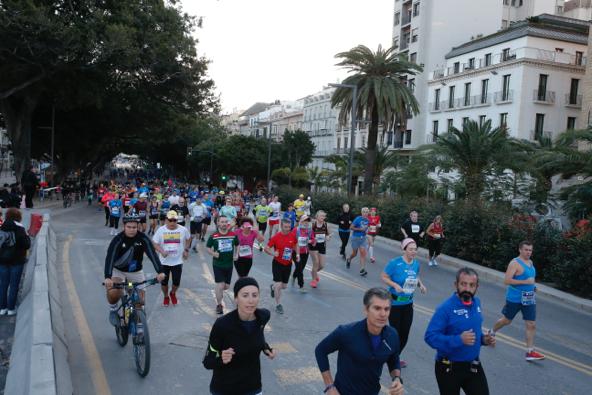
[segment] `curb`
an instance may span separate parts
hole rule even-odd
[[[445,267],[456,269],[463,267],[468,267],[476,271],[481,279],[486,279],[491,282],[506,286],[504,285],[504,273],[502,272],[451,256],[441,254],[438,259],[439,264]],[[586,312],[592,313],[592,300],[579,297],[568,293],[543,284],[537,283],[537,294],[545,296],[556,301]],[[381,243],[394,248],[398,254],[402,254],[399,241],[380,236],[376,236],[376,240]],[[418,247],[418,256],[422,258],[428,258],[428,250],[422,247]],[[337,231],[337,225],[331,223],[332,231]]]

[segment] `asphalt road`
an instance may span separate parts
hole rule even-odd
[[[130,344],[123,349],[117,344],[113,327],[108,322],[108,311],[101,283],[105,253],[111,238],[101,210],[80,204],[71,208],[53,210],[52,223],[59,240],[59,263],[64,282],[61,286],[66,331],[70,352],[69,360],[76,394],[207,394],[211,374],[201,364],[211,326],[215,320],[211,258],[205,254],[202,243],[198,255],[192,252],[184,267],[179,306],[166,308],[162,306],[162,295],[157,287],[148,288],[146,302],[152,345],[152,367],[149,376],[143,379],[136,374]],[[385,245],[376,246],[377,263],[369,265],[367,278],[359,277],[356,264],[348,271],[338,253],[339,240],[336,236],[329,244],[326,271],[322,272],[319,287],[302,294],[290,286],[281,299],[286,312],[282,317],[273,312],[266,337],[279,356],[272,362],[262,356],[263,389],[266,394],[322,394],[323,385],[314,357],[315,345],[339,324],[362,319],[362,296],[365,289],[381,284],[379,275],[386,263],[401,252]],[[592,381],[592,316],[540,296],[538,303],[536,347],[548,355],[545,361],[530,363],[524,361],[524,326],[520,316],[499,334],[497,348],[482,348],[481,356],[492,394],[590,394]],[[402,356],[410,365],[402,371],[407,394],[438,394],[433,368],[435,352],[424,343],[423,336],[434,308],[453,292],[454,272],[442,266],[433,268],[422,262],[421,278],[428,288],[428,294],[416,296],[415,315],[409,342]],[[489,328],[499,316],[504,302],[504,289],[500,285],[483,282],[478,291],[484,311],[485,326]],[[267,290],[271,280],[271,257],[257,252],[251,275],[259,280],[262,291],[261,306],[273,310],[274,305]],[[232,295],[225,295],[225,305],[232,308]],[[390,382],[385,368],[382,382],[387,387]],[[148,273],[153,271],[148,261]]]

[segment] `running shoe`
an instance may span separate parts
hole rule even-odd
[[[402,368],[406,368],[408,364],[407,363],[406,361],[402,360],[400,360],[400,367]]]
[[[198,252],[196,246],[195,246],[191,249],[196,253]]]
[[[352,259],[348,258],[346,260],[346,268],[349,269],[351,265],[351,260]]]
[[[369,273],[364,269],[361,269],[360,271],[360,275],[364,277]]]
[[[170,299],[172,303],[172,305],[177,305],[178,301],[176,297],[176,293],[172,292],[170,292]]]
[[[275,298],[275,293],[274,284],[271,284],[270,286],[270,290],[271,292],[270,293],[272,298]]]
[[[299,290],[299,292],[303,294],[307,293],[306,289],[304,287],[300,287]]]
[[[118,326],[120,321],[120,318],[117,311],[115,310],[111,310],[109,314],[109,319],[110,323],[114,326]]]
[[[437,259],[433,259],[433,266],[438,266],[438,264],[436,260]]]
[[[170,300],[168,296],[166,296],[164,297],[163,306],[167,307],[168,305],[169,307],[170,301]]]
[[[310,283],[310,286],[313,288],[317,288],[318,282],[316,280],[312,280]]]
[[[373,257],[371,257],[370,260],[371,263],[375,263],[376,261],[377,260]]]
[[[222,315],[223,313],[223,306],[220,304],[219,303],[216,307],[216,314]]]
[[[428,262],[428,264],[430,267],[433,266],[433,259],[430,259]]]
[[[526,361],[530,361],[541,360],[545,359],[545,356],[533,350],[534,351],[527,352],[525,357]]]
[[[282,305],[280,304],[279,303],[276,307],[276,312],[279,314],[284,314],[284,310]]]

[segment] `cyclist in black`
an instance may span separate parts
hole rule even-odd
[[[157,273],[157,279],[160,283],[165,277],[162,269],[160,260],[149,238],[143,233],[139,231],[140,217],[132,214],[124,216],[123,221],[124,227],[124,231],[116,235],[110,243],[105,261],[105,267],[104,272],[108,303],[110,304],[110,311],[109,320],[115,327],[119,321],[117,313],[119,306],[119,301],[122,295],[123,289],[113,289],[113,283],[121,283],[125,280],[137,283],[145,281],[145,277],[142,265],[143,255],[146,254],[152,263]],[[139,292],[143,305],[144,299],[144,290]]]

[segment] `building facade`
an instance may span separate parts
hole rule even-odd
[[[543,136],[552,137],[568,129],[576,128],[582,109],[582,95],[586,61],[589,22],[551,15],[542,15],[536,18],[512,24],[508,29],[466,43],[452,49],[446,56],[444,67],[432,71],[428,82],[429,92],[429,103],[426,118],[429,130],[423,143],[431,143],[436,135],[446,133],[450,127],[462,128],[463,122],[469,119],[482,123],[490,119],[493,126],[505,126],[513,138],[536,140]]]

